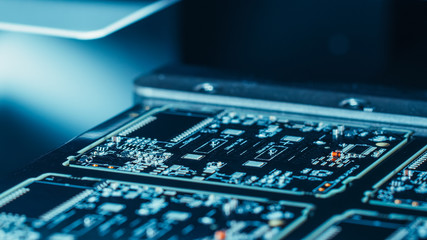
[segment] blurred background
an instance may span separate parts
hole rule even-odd
[[[46,34],[38,28],[21,28],[16,32],[9,23],[0,26],[0,63],[0,160],[4,167],[0,169],[0,174],[14,170],[133,105],[132,99],[133,81],[137,76],[166,65],[185,64],[211,67],[244,74],[253,78],[267,79],[277,83],[311,88],[365,93],[404,98],[427,100],[427,1],[417,0],[362,0],[358,1],[278,0],[261,1],[249,0],[182,0],[151,12],[109,32],[96,35],[85,40],[73,36],[50,31]],[[0,10],[0,22],[25,24],[33,26],[37,24],[94,33],[93,28],[101,28],[98,23],[110,23],[125,18],[157,1],[69,0],[56,1],[32,0],[32,4],[43,3],[44,8],[28,7],[28,1],[14,1]],[[56,7],[54,11],[48,11],[50,3]],[[57,7],[58,2],[64,3],[62,7]]]

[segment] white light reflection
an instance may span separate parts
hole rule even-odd
[[[179,0],[171,0],[128,2],[96,2],[84,1],[80,2],[70,1],[21,1],[10,0],[0,2],[0,30],[44,35],[78,39],[83,40],[91,40],[104,37],[176,3]]]
[[[64,126],[68,126],[68,130],[74,134],[78,134],[120,112],[132,105],[132,83],[134,78],[141,73],[149,70],[161,64],[161,60],[153,58],[140,58],[139,62],[126,61],[126,54],[113,46],[99,42],[94,43],[44,37],[13,33],[0,33],[0,98],[9,99],[33,110],[61,127],[60,131],[65,131]]]

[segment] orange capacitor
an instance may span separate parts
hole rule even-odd
[[[222,230],[219,230],[215,232],[215,240],[222,240],[226,239],[226,232]]]
[[[338,151],[333,151],[331,154],[332,158],[337,159],[341,157],[342,155],[341,151],[337,150]]]

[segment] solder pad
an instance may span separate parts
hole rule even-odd
[[[216,113],[186,110],[170,107],[159,107],[152,110],[71,156],[64,164],[66,166],[128,174],[133,174],[209,184],[224,185],[248,189],[277,192],[298,195],[308,194],[323,198],[328,197],[343,191],[348,183],[364,175],[406,143],[410,132],[405,130],[378,128],[363,125],[357,126],[309,120],[309,118],[291,119],[282,114],[260,114],[242,110],[224,110]]]
[[[427,211],[427,146],[426,146],[398,167],[395,171],[392,172],[379,182],[373,186],[373,190],[365,193],[364,201],[376,205],[411,209],[418,210]]]
[[[261,198],[253,198],[234,195],[224,195],[216,193],[173,188],[166,188],[157,186],[110,180],[87,178],[77,178],[66,175],[49,173],[36,178],[25,181],[0,195],[0,236],[5,239],[122,239],[281,239],[303,223],[312,209],[312,205],[282,201],[271,201]]]
[[[426,218],[397,214],[383,214],[373,211],[355,209],[353,210],[349,210],[340,215],[337,215],[331,218],[314,231],[304,238],[304,240],[325,239],[331,240],[338,239],[425,239],[427,232],[427,220]]]

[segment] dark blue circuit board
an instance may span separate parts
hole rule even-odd
[[[349,210],[342,214],[334,216],[323,224],[313,232],[304,238],[305,240],[324,239],[332,240],[341,239],[408,239],[416,240],[427,239],[427,218],[396,214],[383,214],[373,211],[357,210]]]
[[[282,201],[269,201],[265,199],[179,189],[125,182],[90,178],[75,178],[70,176],[58,174],[46,174],[36,178],[27,180],[0,196],[0,239],[49,239],[53,240],[90,239],[232,239],[279,239],[284,237],[305,221],[312,208],[310,204],[305,204]]]
[[[413,209],[414,210],[427,211],[427,146],[426,146],[406,161],[394,171],[389,174],[379,182],[373,186],[372,190],[366,192],[364,201],[368,202],[375,205],[397,208]]]
[[[397,129],[386,129],[364,125],[356,126],[311,120],[292,119],[282,115],[252,113],[248,111],[234,111],[230,110],[198,112],[169,107],[159,107],[154,109],[130,123],[126,124],[102,139],[70,156],[63,165],[87,169],[111,171],[126,174],[137,174],[154,177],[221,185],[299,195],[312,195],[322,198],[329,197],[344,190],[347,184],[361,177],[406,143],[411,132]]]
[[[370,122],[348,121],[334,117],[326,118],[251,109],[169,103],[136,106],[98,126],[43,157],[13,175],[0,178],[0,239],[152,239],[301,239],[305,237],[311,239],[422,239],[427,237],[427,227],[425,220],[425,153],[427,140],[415,132],[399,127]]]

